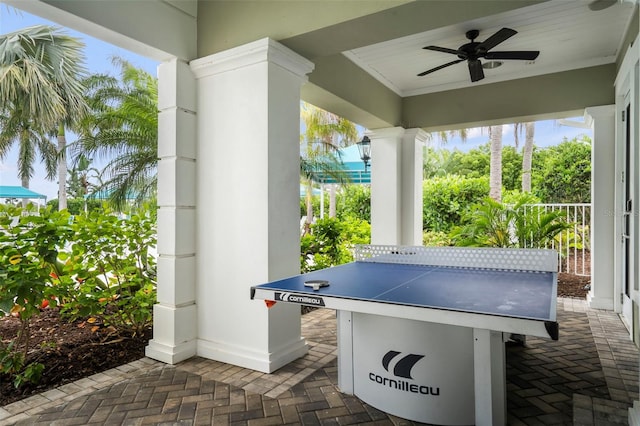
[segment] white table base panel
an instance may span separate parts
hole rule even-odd
[[[425,423],[445,425],[499,425],[505,423],[505,383],[504,344],[501,333],[484,330],[345,311],[338,311],[339,388],[342,392],[355,395],[367,403],[380,410],[404,418]]]

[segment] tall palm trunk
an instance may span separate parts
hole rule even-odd
[[[531,182],[532,160],[533,148],[534,144],[535,124],[534,122],[530,122],[525,124],[526,133],[525,144],[523,150],[522,175],[522,192],[531,192]]]
[[[21,186],[24,188],[29,189],[30,181],[29,177],[23,175],[21,178]],[[22,205],[25,209],[30,201],[27,199],[22,199]]]
[[[66,137],[64,125],[61,123],[58,130],[57,141],[58,139],[58,209],[62,210],[67,208],[67,197],[66,186],[67,174],[66,151]]]
[[[313,188],[312,181],[308,180],[306,187],[306,198],[305,196],[306,204],[306,216],[304,226],[303,234],[305,235],[311,233],[311,225],[313,222],[313,205],[312,201],[313,197]]]
[[[490,126],[490,153],[491,157],[490,162],[490,191],[489,196],[497,202],[501,202],[502,178],[502,125]]]
[[[329,187],[329,217],[331,218],[335,218],[336,216],[336,185],[332,183]]]

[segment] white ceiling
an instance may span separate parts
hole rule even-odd
[[[552,0],[537,5],[401,38],[344,52],[344,55],[399,95],[404,97],[498,82],[507,80],[605,64],[614,62],[632,14],[633,3],[620,1],[607,9],[596,11],[589,10],[589,0]],[[540,54],[534,62],[516,60],[506,61],[498,68],[484,70],[485,79],[471,84],[466,61],[418,78],[418,73],[458,59],[455,55],[427,50],[423,46],[432,45],[454,49],[468,42],[464,32],[473,29],[479,30],[480,34],[476,41],[482,42],[504,26],[516,30],[517,34],[495,47],[492,51],[527,50],[539,50]]]

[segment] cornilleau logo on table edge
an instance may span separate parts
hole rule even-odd
[[[314,306],[325,306],[323,298],[313,296],[297,294],[276,292],[275,297],[276,301],[280,301],[294,303],[309,305]]]
[[[383,386],[398,390],[417,394],[437,396],[440,395],[440,388],[425,385],[421,385],[404,380],[385,377],[371,372],[369,374],[369,380]],[[398,378],[403,378],[413,380],[411,372],[416,363],[422,359],[425,355],[408,354],[398,360],[393,368],[393,375]],[[401,353],[390,349],[382,358],[382,366],[388,372],[390,372],[390,365],[392,361],[398,357]]]

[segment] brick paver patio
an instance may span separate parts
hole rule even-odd
[[[152,424],[171,425],[270,425],[293,424],[313,425],[344,424],[409,425],[417,423],[390,416],[363,403],[356,397],[340,393],[337,384],[335,312],[328,310],[318,310],[303,316],[302,328],[310,347],[308,355],[271,374],[267,374],[197,357],[172,367],[146,358],[0,408],[0,425]],[[638,353],[617,313],[588,309],[584,300],[558,299],[558,318],[562,332],[557,342],[527,336],[526,345],[507,345],[508,421],[510,425],[627,425],[627,410],[638,397]]]

